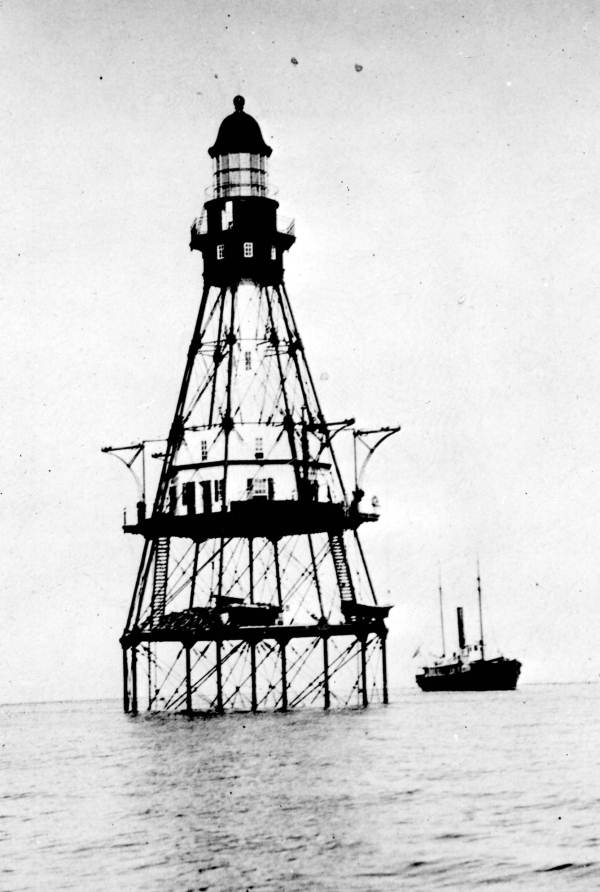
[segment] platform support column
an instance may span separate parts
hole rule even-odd
[[[287,676],[286,641],[281,640],[280,645],[281,671],[282,694],[281,696],[281,711],[287,711],[288,705]]]
[[[274,563],[276,579],[276,584],[278,603],[280,610],[283,606],[282,597],[280,566],[279,555],[278,540],[273,540],[274,558]]]
[[[254,714],[257,710],[257,699],[256,676],[256,642],[250,642],[250,656],[251,678],[251,710]]]
[[[190,590],[190,594],[189,607],[191,608],[194,606],[194,602],[198,569],[198,563],[200,544],[199,540],[195,545],[194,554],[192,574]]]
[[[223,713],[223,698],[222,675],[222,642],[218,639],[215,643],[216,649],[216,664],[217,702],[216,709],[218,713]]]
[[[361,653],[361,683],[362,705],[364,707],[368,707],[367,671],[367,663],[366,659],[367,645],[367,640],[366,636],[360,639]]]
[[[191,672],[191,647],[188,643],[185,647],[185,661],[186,683],[186,711],[188,715],[192,715],[192,695]]]
[[[123,682],[123,708],[125,713],[129,713],[130,709],[129,697],[128,674],[129,670],[128,663],[127,649],[124,645],[122,648],[122,660]]]
[[[248,541],[249,559],[249,599],[251,604],[255,603],[254,602],[254,558],[253,539],[250,537]]]
[[[320,612],[320,618],[324,617],[324,612],[321,589],[320,584],[312,537],[309,533],[308,536],[308,540],[312,566],[314,583],[316,588]]]
[[[328,649],[328,636],[323,636],[323,678],[324,700],[324,709],[329,709],[330,707],[329,664]]]
[[[137,682],[137,648],[135,645],[131,650],[131,681],[132,685],[131,696],[131,712],[134,716],[138,714]]]
[[[383,704],[389,704],[388,689],[387,664],[386,641],[387,633],[385,632],[380,635],[382,668],[382,688]]]
[[[152,693],[152,661],[151,642],[147,642],[147,676],[148,692],[147,711],[151,711],[152,707],[153,698]]]

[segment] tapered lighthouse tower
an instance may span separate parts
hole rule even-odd
[[[135,523],[125,523],[124,530],[143,538],[143,550],[123,637],[124,710],[137,712],[139,708],[221,712],[227,709],[282,709],[311,704],[328,706],[387,700],[385,618],[389,608],[378,605],[358,534],[359,526],[378,517],[362,511],[358,482],[348,494],[331,444],[335,434],[352,425],[352,420],[330,422],[323,415],[283,279],[285,253],[295,242],[293,222],[283,222],[267,181],[270,150],[256,121],[244,111],[244,98],[237,96],[234,112],[224,119],[209,153],[214,164],[212,195],[192,227],[190,248],[203,254],[204,282],[198,316],[191,339],[176,408],[164,450],[158,454],[161,469],[152,506],[146,506],[145,481]],[[131,447],[129,466],[138,459],[146,465],[146,442]]]

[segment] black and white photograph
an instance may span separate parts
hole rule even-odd
[[[357,892],[597,889],[600,881],[600,10],[591,0],[252,0],[0,0],[2,55],[1,376],[0,891]]]

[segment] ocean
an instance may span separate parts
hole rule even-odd
[[[191,718],[179,715],[123,716],[118,701],[25,704],[1,706],[0,889],[17,890],[311,890],[378,892],[385,890],[479,889],[485,886],[526,889],[600,889],[600,684],[522,685],[516,692],[423,694],[415,688],[393,692],[392,704],[365,709]]]

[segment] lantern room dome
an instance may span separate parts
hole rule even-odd
[[[234,99],[235,111],[226,117],[221,123],[215,143],[208,150],[210,156],[214,158],[218,156],[242,153],[270,156],[273,149],[264,142],[259,124],[253,117],[244,112],[245,99],[237,95]]]

